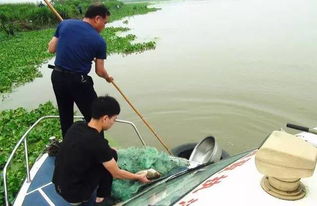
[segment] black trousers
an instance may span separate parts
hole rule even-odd
[[[70,127],[73,123],[73,119],[74,113],[73,109],[74,107],[74,101],[87,122],[90,121],[91,115],[91,105],[93,100],[97,98],[97,95],[93,87],[93,81],[91,77],[87,75],[66,72],[53,70],[51,75],[51,79],[53,87],[57,102],[60,117],[60,121],[62,132],[63,138],[66,132]]]
[[[105,166],[102,166],[101,172],[101,176],[99,184],[97,191],[97,197],[104,197],[106,198],[111,196],[111,190],[113,179],[113,178],[110,172],[103,167]],[[118,156],[116,151],[113,149],[111,149],[112,155],[116,161],[118,160]]]

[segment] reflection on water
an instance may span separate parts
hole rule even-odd
[[[132,28],[132,33],[138,36],[140,41],[157,39],[157,48],[152,51],[127,56],[115,55],[109,56],[106,63],[108,69],[121,89],[170,147],[187,142],[196,142],[209,135],[214,135],[222,147],[233,154],[258,145],[272,130],[284,127],[287,122],[299,123],[310,127],[317,126],[315,105],[317,98],[314,94],[317,61],[315,57],[317,53],[317,11],[316,2],[312,0],[269,0],[265,1],[259,0],[215,0],[203,1],[189,0],[164,2],[159,5],[162,9],[154,13],[128,18],[128,27]],[[55,101],[50,82],[49,71],[43,67],[44,77],[17,89],[2,102],[0,108],[3,109],[21,106],[32,108],[48,100]],[[158,142],[112,86],[94,75],[96,89],[99,95],[107,93],[116,96],[120,101],[123,108],[120,118],[134,121],[140,129],[147,143],[158,146]],[[110,136],[121,138],[120,144],[127,146],[137,141],[126,134],[122,135],[122,129],[118,130],[116,126]],[[120,21],[112,25],[121,25]]]

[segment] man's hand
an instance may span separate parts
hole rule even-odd
[[[95,59],[95,71],[98,76],[103,78],[109,83],[111,83],[113,81],[113,77],[110,75],[108,73],[105,68],[104,63],[104,59]]]
[[[143,174],[139,174],[138,177],[138,181],[142,182],[143,183],[148,183],[151,181],[149,180],[148,180],[146,176],[148,174],[144,173],[141,173]]]
[[[105,78],[108,83],[110,83],[114,80],[112,76],[108,76],[106,77]]]

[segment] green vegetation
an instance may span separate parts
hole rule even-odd
[[[47,52],[47,44],[53,34],[55,29],[47,29],[48,26],[56,26],[57,19],[47,7],[39,7],[33,4],[7,4],[5,5],[0,5],[0,69],[0,93],[10,92],[12,88],[31,81],[35,78],[41,76],[40,72],[36,69],[38,65],[47,59],[53,56]],[[151,41],[142,43],[133,43],[137,36],[130,34],[124,37],[118,37],[117,32],[127,31],[129,28],[117,28],[109,27],[101,35],[107,40],[108,46],[108,54],[115,53],[122,53],[127,54],[155,48],[155,42]],[[118,1],[110,0],[104,1],[111,11],[111,21],[119,19],[130,15],[141,14],[157,10],[152,8],[148,8],[145,4],[124,4]],[[60,0],[55,2],[55,7],[61,14],[65,18],[73,17],[78,18],[82,18],[77,9],[78,4],[84,9],[92,2],[88,0],[82,1],[71,0],[65,1]]]
[[[156,45],[154,41],[152,41],[141,43],[133,43],[133,41],[137,38],[134,34],[129,34],[123,37],[116,34],[119,32],[124,32],[129,30],[129,28],[117,27],[109,27],[104,30],[101,34],[107,41],[108,47],[108,54],[117,53],[122,53],[126,54],[145,51],[145,50],[154,49]]]
[[[4,4],[0,5],[0,31],[1,31],[9,35],[13,32],[13,34],[16,32],[34,30],[52,27],[56,26],[59,21],[55,15],[51,12],[49,8],[45,5],[41,7],[35,4],[23,3],[25,4]],[[154,8],[148,8],[147,4],[143,3],[125,4],[119,1],[115,0],[54,0],[54,7],[62,17],[63,19],[67,19],[72,18],[82,19],[86,10],[91,3],[98,2],[103,2],[111,12],[111,17],[110,21],[113,21],[121,19],[124,17],[139,14],[144,14],[153,11],[158,10]]]
[[[47,52],[47,44],[52,35],[53,30],[42,30],[40,31],[35,31],[19,33],[14,37],[3,37],[0,41],[0,69],[0,92],[10,91],[13,86],[18,86],[27,82],[32,81],[36,77],[41,75],[36,66],[44,61],[43,60],[53,56]]]
[[[29,112],[23,108],[19,108],[14,110],[8,110],[0,112],[0,167],[1,172],[0,181],[0,193],[2,194],[0,197],[0,205],[4,205],[4,195],[2,171],[5,165],[7,159],[18,141],[31,125],[41,117],[47,115],[57,114],[57,110],[50,102],[39,106],[39,108]],[[44,120],[29,134],[28,139],[29,160],[31,164],[34,163],[35,159],[42,153],[45,146],[48,143],[49,137],[54,136],[60,137],[61,136],[58,119],[52,119],[48,120]],[[13,163],[9,169],[7,174],[8,180],[7,182],[9,189],[10,202],[12,202],[22,183],[25,177],[25,164],[23,152],[23,145],[21,145],[15,158],[13,159]]]
[[[4,4],[0,6],[0,19],[1,31],[9,35],[14,35],[15,32],[33,30],[55,25],[58,23],[58,19],[54,15],[47,7],[41,7],[41,8],[34,4]]]

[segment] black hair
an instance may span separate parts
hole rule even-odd
[[[117,100],[114,98],[110,96],[106,95],[107,96],[102,96],[97,98],[93,101],[91,110],[92,112],[92,118],[97,119],[105,115],[107,115],[110,117],[117,115],[120,113],[120,106]]]
[[[85,17],[88,18],[93,18],[97,16],[102,16],[104,18],[111,15],[109,10],[102,4],[93,4],[89,6],[85,14]]]

